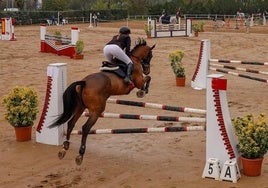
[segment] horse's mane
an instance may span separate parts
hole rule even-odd
[[[146,46],[147,44],[146,40],[142,38],[138,38],[136,42],[135,41],[135,46],[134,47],[131,51],[132,54],[138,47],[142,46]]]

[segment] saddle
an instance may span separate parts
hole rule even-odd
[[[103,61],[102,64],[102,68],[101,66],[100,71],[109,72],[111,72],[117,75],[122,78],[125,78],[126,77],[127,65],[123,62],[117,59],[114,59],[113,63],[111,63],[107,61]]]

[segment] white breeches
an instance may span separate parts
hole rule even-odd
[[[109,62],[112,62],[112,59],[115,58],[116,58],[124,62],[128,65],[129,63],[133,63],[132,62],[131,60],[119,46],[114,44],[108,44],[110,45],[106,45],[103,49],[104,55]]]

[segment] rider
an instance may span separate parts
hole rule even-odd
[[[130,58],[130,53],[131,39],[129,35],[131,32],[130,28],[125,26],[123,27],[121,27],[118,34],[114,36],[113,36],[112,40],[108,42],[105,46],[103,50],[105,56],[108,61],[111,62],[113,58],[116,58],[122,61],[127,65],[127,69],[126,76],[124,79],[127,84],[132,84],[131,76],[133,69],[133,63]],[[124,51],[125,49],[125,53]]]

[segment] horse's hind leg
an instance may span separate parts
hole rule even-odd
[[[85,152],[86,148],[86,142],[88,134],[90,130],[96,122],[99,116],[100,115],[95,114],[91,114],[89,111],[89,116],[87,121],[86,122],[82,127],[82,133],[81,144],[79,152],[79,154],[76,158],[76,160],[75,160],[77,165],[81,165],[83,160],[83,156]]]
[[[66,152],[69,148],[70,142],[69,143],[71,133],[76,123],[80,117],[84,110],[84,108],[80,108],[82,109],[79,109],[76,113],[71,119],[71,120],[68,121],[67,128],[66,141],[64,141],[63,145],[63,149],[60,151],[59,151],[58,155],[59,159],[63,159],[66,153]]]

